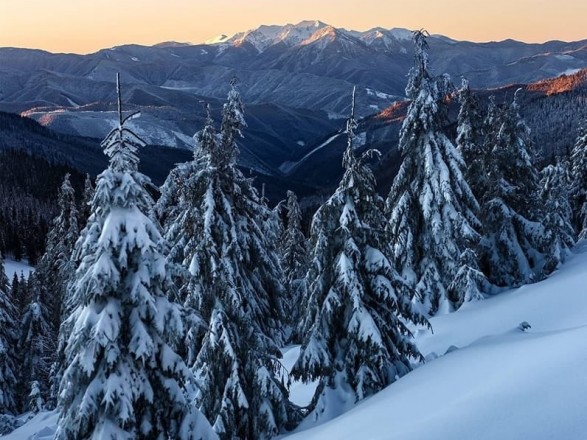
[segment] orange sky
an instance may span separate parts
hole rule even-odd
[[[512,38],[529,42],[541,42],[554,39],[571,40],[587,39],[587,0],[363,0],[101,0],[0,0],[0,47],[7,46],[37,48],[58,52],[88,53],[104,48],[127,43],[150,44],[171,40],[198,43],[222,33],[229,35],[265,24],[295,23],[305,19],[318,19],[338,27],[361,30],[377,26],[387,27],[425,28],[431,33],[440,33],[459,40],[486,41]]]

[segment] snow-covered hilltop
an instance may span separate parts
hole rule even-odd
[[[260,54],[273,45],[280,44],[290,47],[309,44],[324,39],[331,42],[336,38],[350,37],[357,42],[361,42],[369,46],[383,46],[387,48],[391,48],[405,42],[409,48],[411,36],[411,30],[400,28],[385,29],[378,27],[365,31],[359,31],[339,29],[318,20],[305,20],[296,24],[276,25],[263,25],[257,28],[237,33],[230,38],[223,34],[208,40],[205,44],[218,44],[236,46],[248,43],[255,47]]]

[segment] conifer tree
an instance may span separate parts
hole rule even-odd
[[[481,241],[482,267],[491,283],[498,286],[518,286],[539,278],[542,273],[544,234],[544,228],[539,222],[543,208],[540,202],[538,174],[533,164],[530,150],[529,131],[519,113],[517,94],[510,106],[492,107],[488,115],[488,139],[492,146],[485,165],[488,174],[487,189],[482,202],[483,209],[481,215],[483,226],[483,236]]]
[[[21,270],[20,278],[15,271],[11,284],[11,294],[14,305],[16,309],[16,317],[19,322],[24,313],[26,307],[31,301],[29,294],[28,284],[23,272]]]
[[[448,287],[448,297],[455,310],[459,308],[466,302],[478,300],[485,298],[484,294],[490,291],[491,287],[484,273],[480,270],[479,265],[478,256],[474,249],[468,247],[462,253],[459,259],[459,268],[453,280]]]
[[[283,290],[281,286],[282,274],[276,249],[278,238],[272,224],[273,216],[253,187],[236,166],[237,142],[245,125],[241,100],[233,82],[224,110],[220,134],[216,133],[209,112],[205,128],[195,135],[196,149],[194,161],[177,171],[175,176],[183,176],[176,219],[167,232],[172,249],[170,256],[190,272],[181,294],[186,306],[199,312],[205,323],[205,334],[191,336],[187,353],[201,386],[195,403],[211,421],[221,438],[265,438],[278,434],[290,421],[290,407],[287,391],[278,377],[280,352],[279,345],[283,340],[281,298]]]
[[[81,227],[85,226],[91,213],[91,203],[95,190],[92,178],[89,174],[86,174],[86,178],[84,182],[84,187],[82,196],[80,204],[79,215],[79,220],[78,222]]]
[[[166,247],[158,226],[148,215],[154,203],[145,189],[149,179],[138,171],[137,150],[145,144],[126,125],[122,115],[119,88],[119,124],[102,143],[110,165],[98,178],[89,221],[82,238],[80,262],[73,284],[73,300],[78,309],[66,350],[67,366],[61,385],[60,400],[62,409],[55,438],[61,440],[110,438],[114,439],[202,439],[215,437],[208,424],[198,411],[190,405],[186,391],[193,378],[183,361],[172,349],[171,344],[183,336],[182,308],[168,300],[168,294],[174,289],[163,253]]]
[[[343,402],[350,393],[352,400],[360,400],[375,393],[411,370],[411,361],[421,361],[422,357],[414,343],[407,323],[426,325],[428,321],[413,308],[409,287],[396,271],[390,259],[389,237],[385,230],[386,221],[383,211],[383,199],[376,193],[375,178],[364,161],[372,152],[366,152],[360,160],[355,157],[353,149],[354,111],[347,125],[348,145],[343,158],[344,175],[335,193],[317,211],[312,221],[311,232],[312,259],[307,277],[308,287],[303,324],[304,342],[298,359],[292,371],[293,377],[306,381],[320,380],[312,405],[317,415],[326,409],[333,393]]]
[[[60,211],[57,217],[53,220],[51,229],[48,234],[46,250],[35,273],[40,282],[40,286],[52,300],[49,304],[49,321],[50,331],[53,338],[53,345],[57,348],[54,358],[54,363],[51,368],[51,383],[50,399],[48,403],[48,407],[55,407],[57,396],[63,372],[65,368],[65,341],[58,342],[58,336],[62,322],[69,316],[65,314],[64,301],[67,301],[67,289],[74,276],[76,264],[73,258],[74,247],[80,233],[78,222],[80,215],[77,209],[74,190],[70,182],[70,175],[66,173],[58,195],[58,203]]]
[[[400,132],[399,148],[404,159],[385,203],[389,219],[388,229],[393,247],[393,262],[412,287],[423,312],[434,314],[441,310],[445,312],[451,307],[447,298],[447,289],[459,269],[459,258],[469,243],[478,241],[479,222],[476,215],[479,206],[462,172],[465,166],[460,153],[442,131],[445,120],[446,106],[443,101],[451,89],[448,77],[432,77],[428,71],[426,31],[416,31],[414,35],[415,50],[415,64],[410,73],[406,94],[412,100]]]
[[[48,291],[41,283],[36,274],[32,273],[29,277],[29,289],[34,299],[26,306],[20,325],[20,334],[18,350],[21,361],[19,371],[19,390],[22,397],[28,396],[27,402],[23,402],[26,410],[36,412],[42,410],[48,397],[50,379],[49,374],[55,350],[55,334],[51,326],[51,305]],[[22,289],[22,283],[19,284]]]
[[[486,175],[484,168],[485,161],[484,123],[481,113],[479,101],[470,89],[468,81],[463,79],[462,86],[458,93],[459,100],[461,105],[457,120],[457,131],[456,146],[463,158],[465,167],[463,173],[465,179],[470,186],[472,192],[478,201],[482,198],[487,188]],[[459,258],[457,273],[448,286],[447,294],[453,308],[457,309],[465,302],[484,298],[484,292],[490,291],[490,284],[479,267],[478,247],[480,236],[476,236],[464,241],[465,247]]]
[[[74,246],[79,236],[78,211],[76,206],[74,190],[70,182],[70,175],[66,173],[58,195],[58,204],[60,211],[58,215],[52,222],[52,227],[47,236],[46,252],[42,257],[36,271],[36,276],[48,292],[52,300],[50,305],[52,317],[50,325],[58,329],[61,319],[61,304],[68,283],[73,275],[75,268],[71,259]]]
[[[571,154],[571,165],[570,172],[572,180],[572,184],[570,190],[570,195],[572,203],[574,224],[576,229],[579,233],[579,238],[583,239],[587,237],[587,122],[580,126],[577,138]]]
[[[478,98],[471,90],[467,80],[463,79],[461,88],[458,92],[458,97],[461,105],[457,120],[457,130],[456,147],[462,156],[465,166],[463,174],[477,200],[481,200],[486,186],[486,171],[483,169],[485,152],[484,145],[484,123]]]
[[[286,209],[287,225],[284,230],[280,241],[283,248],[281,254],[281,263],[284,273],[284,285],[285,289],[284,312],[288,325],[294,332],[290,337],[290,341],[295,342],[299,342],[301,336],[294,330],[298,325],[302,311],[300,307],[300,302],[304,298],[306,289],[305,276],[309,265],[308,256],[307,241],[301,229],[301,223],[302,217],[295,193],[291,191],[287,191],[287,205]]]
[[[546,233],[544,239],[546,243],[546,260],[543,272],[549,273],[555,270],[568,256],[575,243],[575,233],[572,223],[572,211],[569,201],[569,192],[570,178],[568,170],[564,163],[558,162],[557,164],[547,166],[541,173],[541,198],[544,204],[545,214],[542,221]]]
[[[17,329],[17,310],[13,302],[13,298],[9,289],[8,280],[4,268],[4,259],[0,253],[0,414],[17,414],[17,408],[16,384],[18,375],[18,360],[16,351],[16,347],[18,338]]]

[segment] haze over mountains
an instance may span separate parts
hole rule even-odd
[[[392,150],[401,118],[401,108],[389,107],[403,98],[407,74],[413,62],[411,32],[405,29],[376,28],[363,32],[340,29],[319,21],[304,21],[294,25],[262,26],[230,37],[222,36],[198,45],[170,42],[151,46],[125,45],[86,55],[54,54],[38,50],[0,48],[0,110],[21,113],[58,132],[101,139],[114,125],[115,73],[121,72],[125,105],[130,110],[143,110],[135,128],[152,144],[191,148],[193,133],[202,127],[203,119],[202,101],[210,102],[217,118],[232,78],[237,77],[246,106],[248,127],[242,148],[241,163],[264,174],[280,176],[301,173],[305,181],[321,152],[329,163],[333,158],[328,146],[337,142],[336,134],[344,125],[342,120],[348,112],[352,87],[357,84],[357,101],[359,116],[366,118],[363,145]],[[542,44],[531,44],[510,40],[486,43],[456,41],[448,37],[435,35],[429,38],[432,72],[448,73],[456,84],[465,76],[476,89],[498,88],[513,84],[527,84],[565,74],[569,75],[587,67],[587,40],[572,42],[553,41]],[[537,97],[557,95],[534,89],[528,99],[534,102]],[[581,75],[571,90],[582,89],[585,77]],[[506,97],[512,90],[492,92]]]

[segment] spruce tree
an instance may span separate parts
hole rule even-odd
[[[62,322],[69,316],[65,314],[64,301],[67,301],[67,289],[74,276],[76,264],[73,258],[74,247],[80,233],[78,222],[80,214],[77,209],[74,190],[70,182],[70,175],[66,173],[58,195],[58,204],[60,211],[58,215],[53,221],[47,239],[46,251],[41,260],[35,274],[43,288],[52,299],[49,305],[50,318],[49,323],[51,334],[54,340],[53,346],[58,347],[54,357],[55,361],[52,366],[50,399],[48,403],[48,407],[55,407],[57,396],[63,372],[65,368],[65,341],[57,342]]]
[[[579,233],[579,238],[583,239],[587,237],[587,121],[579,127],[578,135],[573,149],[571,153],[571,167],[570,171],[572,180],[572,184],[570,190],[570,195],[572,203],[574,224],[576,229]]]
[[[49,374],[55,350],[55,334],[51,326],[51,302],[47,290],[42,284],[36,273],[32,273],[29,277],[29,289],[34,299],[26,306],[20,325],[20,334],[18,350],[21,361],[19,371],[19,390],[22,398],[28,395],[23,410],[37,412],[44,408],[49,395],[50,378]],[[34,395],[34,399],[30,398]]]
[[[290,408],[287,391],[278,376],[281,354],[278,346],[283,340],[281,298],[283,291],[281,286],[282,274],[276,249],[278,238],[272,226],[273,216],[250,183],[236,166],[237,142],[245,125],[241,100],[233,82],[224,110],[220,134],[216,132],[209,112],[205,128],[196,134],[196,150],[193,163],[182,166],[175,174],[183,179],[177,208],[168,208],[169,213],[176,209],[176,219],[167,231],[172,250],[169,256],[190,272],[180,295],[189,309],[198,310],[205,323],[205,333],[194,333],[188,341],[188,356],[199,381],[200,390],[195,403],[211,421],[221,438],[265,438],[278,434],[290,422]]]
[[[66,174],[58,194],[58,204],[60,211],[57,217],[53,220],[51,229],[48,234],[45,253],[42,257],[36,271],[36,276],[48,292],[51,298],[51,305],[52,321],[50,325],[58,329],[61,319],[61,303],[65,295],[66,287],[73,275],[75,268],[71,259],[74,246],[79,236],[78,215],[74,190],[70,182],[70,175]]]
[[[79,210],[79,220],[78,222],[81,227],[85,226],[91,213],[91,203],[95,190],[92,178],[89,174],[86,174],[86,178],[84,182],[84,187]]]
[[[28,284],[23,272],[21,270],[20,278],[15,271],[11,284],[11,294],[16,311],[16,316],[18,321],[22,317],[27,306],[31,301],[29,294]]]
[[[460,103],[460,110],[457,119],[457,127],[456,148],[462,156],[465,166],[463,174],[477,200],[481,200],[486,186],[486,172],[483,168],[485,155],[484,142],[485,135],[484,130],[484,122],[479,101],[476,95],[472,92],[466,79],[463,79],[461,88],[458,92],[458,96]]]
[[[174,289],[163,252],[167,249],[158,225],[148,216],[154,203],[145,188],[149,179],[138,171],[137,150],[144,145],[143,141],[124,125],[119,91],[119,124],[102,143],[110,165],[98,178],[89,221],[82,238],[80,262],[73,284],[73,300],[78,311],[66,348],[67,367],[61,384],[60,405],[62,409],[55,438],[61,440],[110,438],[123,439],[199,439],[215,437],[206,421],[197,410],[190,405],[186,391],[193,379],[188,368],[171,347],[172,342],[181,338],[184,332],[180,306],[169,301],[168,294]]]
[[[286,211],[287,225],[283,231],[280,242],[283,248],[281,252],[281,263],[284,273],[284,285],[285,289],[284,312],[288,325],[293,331],[290,337],[290,341],[295,343],[300,341],[300,335],[295,329],[299,324],[302,311],[300,307],[300,302],[304,298],[306,289],[305,278],[309,263],[308,247],[306,238],[301,229],[301,223],[302,217],[295,193],[288,190]]]
[[[557,164],[548,166],[541,171],[542,178],[540,183],[541,189],[541,199],[544,204],[545,212],[542,222],[544,226],[546,247],[545,251],[546,261],[543,270],[545,274],[552,272],[570,255],[570,249],[575,245],[575,232],[572,223],[572,211],[569,201],[569,192],[570,178],[568,170],[564,163],[558,162]]]
[[[447,296],[447,289],[457,273],[462,252],[472,243],[477,242],[479,223],[476,214],[479,208],[463,173],[465,166],[460,153],[442,131],[445,121],[446,105],[444,101],[451,88],[448,76],[432,77],[428,71],[426,31],[418,31],[414,33],[415,53],[415,64],[410,73],[406,94],[412,100],[400,132],[399,147],[403,160],[386,202],[386,208],[389,219],[388,229],[393,247],[392,261],[414,290],[415,300],[421,303],[421,311],[432,314],[449,311],[450,306]]]
[[[459,308],[466,302],[484,299],[486,293],[491,290],[491,286],[485,275],[479,268],[479,257],[473,248],[466,248],[462,253],[459,259],[459,268],[453,280],[448,287],[448,297],[452,305],[455,310]]]
[[[463,79],[462,86],[457,93],[461,105],[457,120],[457,132],[456,145],[457,149],[462,155],[465,167],[463,173],[465,179],[470,186],[472,192],[477,200],[481,200],[487,188],[486,175],[484,168],[486,152],[484,148],[485,144],[484,121],[482,117],[479,100],[470,89],[468,81]],[[478,248],[480,236],[476,236],[464,241],[465,246],[459,258],[457,273],[448,286],[447,295],[454,309],[458,309],[463,303],[484,298],[484,293],[490,291],[490,284],[479,267],[479,261]]]
[[[543,252],[545,231],[539,220],[544,209],[540,201],[538,172],[533,164],[528,129],[520,115],[517,94],[510,106],[491,107],[488,117],[487,137],[490,149],[485,166],[488,175],[487,190],[482,201],[483,208],[481,215],[483,226],[481,245],[482,267],[491,283],[498,286],[518,286],[540,278],[542,273]]]
[[[12,295],[9,289],[8,279],[4,269],[4,259],[0,253],[0,414],[17,414],[17,406],[16,385],[18,374],[18,361],[16,348],[18,339],[17,328],[17,310],[14,304]]]
[[[347,124],[348,145],[343,158],[344,175],[336,191],[318,210],[312,219],[311,236],[312,258],[307,278],[308,287],[303,324],[304,340],[299,357],[292,371],[293,377],[305,381],[320,380],[311,408],[318,414],[326,410],[331,414],[337,408],[328,408],[329,396],[339,402],[351,398],[358,401],[377,392],[411,370],[411,361],[421,361],[422,357],[414,343],[408,324],[428,325],[426,319],[416,311],[411,302],[409,287],[396,271],[390,258],[389,236],[385,230],[386,219],[383,213],[383,201],[376,191],[375,179],[365,160],[372,152],[366,152],[360,160],[354,156],[353,145],[354,113]]]

